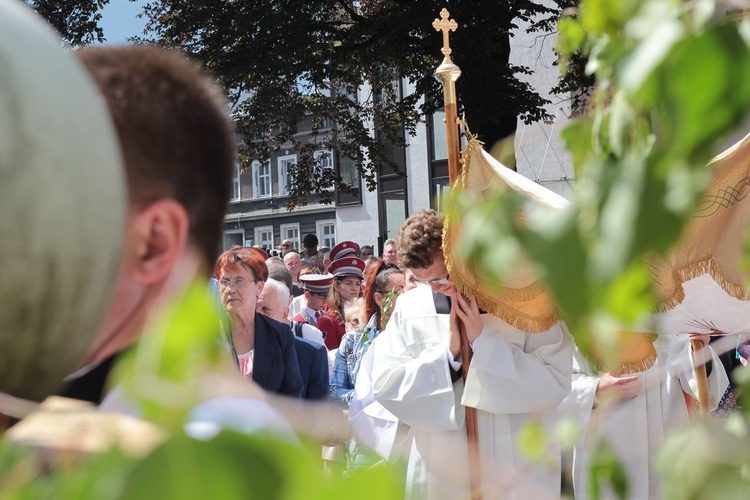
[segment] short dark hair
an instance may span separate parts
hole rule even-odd
[[[318,239],[316,235],[312,233],[308,233],[310,234],[305,235],[302,242],[303,246],[303,247],[308,248],[317,247],[318,243],[319,243]]]
[[[100,47],[80,49],[77,54],[97,84],[106,101],[118,134],[126,172],[130,206],[141,207],[162,198],[172,198],[184,207],[189,217],[188,240],[200,250],[209,271],[213,265],[219,252],[224,214],[229,200],[236,155],[236,141],[225,98],[221,89],[203,70],[200,64],[190,61],[183,53],[150,45],[132,45],[119,47]]]
[[[401,227],[397,239],[396,246],[398,263],[400,268],[424,269],[433,264],[436,256],[442,256],[443,225],[444,215],[431,209],[417,212],[408,218]]]

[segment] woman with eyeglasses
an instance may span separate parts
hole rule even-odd
[[[336,356],[330,387],[331,399],[345,407],[349,407],[352,397],[360,360],[372,342],[385,327],[398,297],[403,292],[405,283],[404,274],[399,268],[391,264],[386,264],[383,260],[379,260],[376,264],[371,266],[366,277],[366,286],[364,294],[364,317],[369,319],[367,324],[362,328],[349,332],[344,336]]]
[[[263,255],[254,249],[246,247],[235,247],[221,254],[215,266],[215,276],[218,282],[222,302],[229,319],[229,329],[227,338],[233,357],[243,376],[254,381],[264,389],[270,392],[300,398],[303,391],[303,384],[299,368],[292,332],[288,326],[256,312],[257,301],[268,275],[268,270]]]

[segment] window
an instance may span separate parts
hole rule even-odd
[[[262,163],[258,161],[252,161],[253,183],[253,197],[258,198],[271,197],[271,180],[270,165],[267,163]]]
[[[336,244],[335,221],[316,221],[316,231],[320,246],[326,246],[332,249]]]
[[[294,251],[299,252],[301,248],[300,245],[300,232],[299,223],[295,223],[291,224],[282,224],[280,227],[281,238],[282,242],[287,239],[291,241],[293,245]]]
[[[345,191],[342,189],[338,189],[335,197],[337,206],[357,205],[362,203],[361,194],[360,190],[361,186],[359,172],[353,159],[346,157],[338,156],[338,173],[341,178],[342,182],[355,189],[355,192]]]
[[[281,196],[289,194],[292,182],[293,181],[290,170],[292,166],[296,164],[297,159],[296,155],[290,155],[286,156],[282,156],[277,159],[278,173],[279,195]]]
[[[448,158],[447,143],[445,117],[445,112],[441,110],[434,113],[432,117],[432,123],[433,125],[432,130],[433,160],[443,160]]]
[[[273,226],[265,226],[263,227],[256,227],[254,232],[255,236],[256,245],[261,246],[266,252],[270,252],[274,247],[273,232]]]
[[[330,122],[329,118],[324,116],[319,116],[321,117],[315,117],[314,120],[314,128],[321,129],[326,129],[330,128]]]
[[[233,229],[224,231],[223,244],[223,250],[225,251],[236,245],[241,246],[245,243],[244,229],[241,228],[237,229]]]
[[[315,160],[319,160],[322,168],[333,169],[333,153],[329,150],[318,150],[314,152],[314,156]]]
[[[447,204],[450,197],[450,184],[448,178],[437,178],[433,180],[433,185],[434,199],[431,206],[436,210],[443,212],[447,209]]]
[[[232,197],[230,201],[239,201],[241,198],[240,175],[241,168],[239,164],[235,164],[234,168],[233,177],[233,192]]]

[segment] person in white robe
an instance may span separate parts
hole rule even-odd
[[[590,464],[595,447],[603,441],[611,447],[624,469],[628,483],[627,499],[662,498],[658,478],[653,467],[659,450],[670,430],[674,430],[689,422],[689,413],[685,395],[697,399],[697,384],[694,367],[695,363],[688,335],[660,335],[653,345],[657,351],[657,360],[652,367],[639,373],[616,375],[598,372],[577,349],[575,354],[572,390],[561,406],[562,413],[575,415],[582,431],[581,438],[574,447],[573,468],[573,479],[576,499],[587,499],[593,496],[589,488]],[[728,377],[715,351],[709,346],[705,346],[711,360],[711,371],[708,378],[711,409],[715,408],[728,385]],[[613,498],[614,494],[609,485],[603,485],[600,498]]]
[[[477,408],[482,490],[483,498],[525,499],[560,498],[560,454],[551,443],[548,461],[543,464],[533,463],[519,449],[518,440],[526,425],[535,421],[543,425],[555,420],[557,407],[570,391],[572,347],[560,322],[540,334],[527,334],[490,315],[480,313],[475,300],[462,297],[450,281],[440,248],[442,237],[442,217],[433,210],[415,213],[403,224],[397,240],[399,264],[410,269],[422,285],[400,296],[392,316],[374,351],[372,376],[374,398],[401,421],[413,429],[407,468],[406,498],[468,498],[470,492],[469,465],[464,406]],[[456,316],[463,320],[473,352],[465,387],[461,377]],[[438,313],[436,301],[445,301],[451,297],[449,313]]]
[[[374,351],[379,342],[376,338],[360,361],[359,369],[348,413],[348,419],[353,433],[358,443],[372,450],[387,462],[392,463],[404,458],[407,452],[405,445],[411,435],[409,427],[402,423],[390,412],[374,399],[372,384],[372,368]]]

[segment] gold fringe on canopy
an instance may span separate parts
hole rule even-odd
[[[444,223],[443,249],[447,270],[460,293],[474,295],[480,308],[520,330],[530,333],[539,333],[549,330],[559,319],[554,301],[538,280],[538,276],[531,263],[527,261],[520,264],[512,276],[507,278],[502,287],[492,286],[482,280],[467,263],[457,260],[452,251],[462,234],[460,221],[452,221],[450,207]],[[470,141],[462,152],[460,177],[451,192],[449,207],[455,206],[458,191],[471,191],[479,194],[511,190],[526,196],[529,200],[542,206],[562,208],[569,204],[565,199],[502,165],[483,150],[482,143],[476,137],[468,134]]]
[[[601,372],[608,372],[614,375],[619,375],[642,372],[652,367],[657,360],[658,354],[653,344],[659,335],[641,332],[617,331],[615,334],[613,350],[617,356],[608,356],[608,353],[594,346],[593,351],[593,358],[589,361]]]
[[[531,207],[535,206],[562,209],[568,206],[567,200],[504,166],[483,150],[481,141],[467,132],[469,140],[461,155],[461,170],[456,189],[452,190],[444,226],[443,249],[447,268],[454,283],[461,293],[474,295],[480,308],[522,331],[533,334],[549,330],[559,319],[554,301],[539,280],[539,276],[531,262],[524,260],[518,265],[513,274],[505,279],[502,287],[491,286],[475,273],[470,264],[459,260],[452,251],[462,236],[461,222],[452,220],[458,191],[467,191],[483,195],[489,192],[514,192],[522,195],[528,200]],[[633,373],[650,368],[656,360],[657,353],[653,345],[654,336],[632,332],[616,332],[614,342],[616,356],[614,360],[601,349],[594,349],[594,358],[592,362],[598,369],[615,373]],[[524,213],[513,214],[522,224],[525,217]]]
[[[681,304],[685,298],[683,283],[702,275],[709,275],[731,297],[745,301],[750,300],[750,292],[744,284],[750,276],[738,265],[744,253],[743,242],[750,220],[750,201],[748,197],[750,190],[750,133],[743,139],[711,161],[707,167],[713,171],[712,181],[698,204],[679,241],[664,260],[653,259],[653,270],[655,289],[659,303],[658,312],[665,312]]]
[[[750,294],[747,288],[739,284],[729,281],[722,273],[712,255],[694,262],[690,263],[677,269],[672,270],[672,280],[675,286],[674,290],[670,296],[661,300],[657,308],[657,312],[665,312],[674,308],[681,304],[686,297],[683,283],[703,275],[710,275],[713,280],[730,296],[743,301],[750,300]]]

